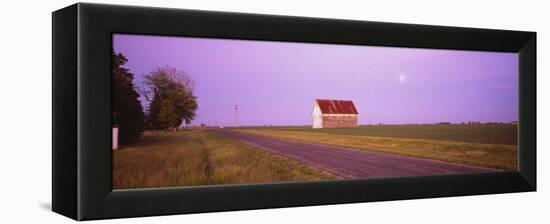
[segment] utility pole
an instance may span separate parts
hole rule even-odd
[[[238,127],[239,126],[238,119],[238,105],[235,105],[235,127]]]

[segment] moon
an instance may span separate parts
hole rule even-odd
[[[403,74],[400,74],[399,77],[399,81],[400,83],[404,83],[407,82],[407,76]]]

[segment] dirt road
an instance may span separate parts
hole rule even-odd
[[[411,176],[462,173],[471,173],[494,172],[498,170],[431,160],[376,152],[370,152],[332,146],[306,143],[233,131],[227,130],[214,130],[213,132],[257,147],[280,155],[292,159],[297,160],[309,166],[320,169],[342,178],[364,178],[398,176]]]

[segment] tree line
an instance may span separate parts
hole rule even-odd
[[[120,144],[127,144],[136,141],[143,133],[145,129],[158,130],[174,130],[184,122],[188,124],[194,119],[198,107],[197,98],[193,93],[194,87],[194,83],[189,75],[169,66],[156,68],[144,77],[143,87],[137,88],[134,84],[134,74],[129,69],[123,66],[128,62],[127,57],[120,53],[116,53],[112,51],[112,124],[118,126],[119,130],[119,140]],[[145,109],[140,100],[140,95],[147,100],[148,104]]]

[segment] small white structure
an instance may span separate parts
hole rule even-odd
[[[118,125],[114,125],[112,128],[112,150],[117,150],[119,146],[118,143],[118,134],[119,136],[118,129],[119,131]]]
[[[358,113],[352,101],[350,100],[338,100],[320,99],[316,99],[312,112],[312,119],[313,121],[312,128],[328,128],[351,127],[358,127]]]

